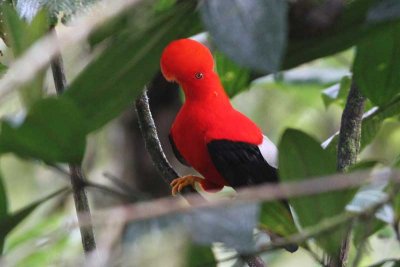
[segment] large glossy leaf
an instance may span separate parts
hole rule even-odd
[[[260,218],[261,228],[265,229],[269,232],[283,236],[289,236],[297,232],[297,229],[292,218],[292,216],[286,207],[281,202],[275,201],[267,202],[262,204],[260,212]]]
[[[86,126],[80,113],[74,103],[66,98],[62,99],[49,98],[38,101],[33,105],[22,124],[17,126],[7,121],[3,121],[1,125],[0,140],[0,154],[11,152],[23,157],[30,157],[42,160],[48,162],[60,162],[77,163],[81,162],[84,152],[86,140]]]
[[[320,146],[319,142],[304,133],[297,130],[289,129],[284,133],[279,146],[279,170],[281,180],[285,182],[300,181],[311,177],[328,175],[336,172],[336,159],[335,155],[325,150]],[[345,207],[354,195],[354,190],[347,190],[336,192],[328,192],[312,196],[308,196],[290,199],[290,202],[296,212],[300,223],[302,227],[314,226],[323,220],[336,216],[344,212]],[[317,243],[329,254],[334,255],[339,252],[341,242],[344,232],[344,228],[340,228],[317,238]]]
[[[73,100],[77,105],[86,119],[88,131],[94,131],[115,117],[132,104],[135,98],[159,68],[159,59],[163,49],[171,40],[191,34],[196,28],[198,20],[194,13],[195,3],[189,2],[180,4],[165,12],[149,24],[147,28],[139,33],[127,30],[117,38],[113,45],[108,48],[75,79],[64,96]]]
[[[18,57],[36,41],[46,33],[47,33],[49,26],[46,12],[42,11],[37,14],[30,23],[28,23],[19,17],[15,10],[11,6],[6,5],[1,8],[2,25],[4,23],[5,32],[7,37],[7,41],[11,47],[15,57]],[[22,86],[19,90],[21,98],[25,106],[29,107],[35,102],[42,97],[45,71],[40,71],[38,75],[29,84]]]
[[[363,40],[357,47],[357,51],[354,66],[354,78],[361,92],[377,105],[382,105],[391,101],[400,91],[400,23],[398,23],[387,27],[387,28]]]
[[[4,245],[5,239],[8,233],[10,232],[18,225],[29,215],[39,206],[43,203],[52,198],[60,195],[68,191],[68,189],[67,188],[63,188],[43,198],[36,201],[14,213],[6,215],[6,216],[0,218],[0,247],[1,249]]]
[[[301,38],[291,37],[288,43],[288,47],[283,62],[282,69],[289,69],[306,62],[333,54],[346,49],[358,43],[360,39],[370,34],[385,28],[387,23],[400,20],[400,14],[395,14],[389,9],[382,9],[376,3],[384,5],[385,3],[392,2],[392,0],[384,0],[380,1],[372,0],[356,0],[354,1],[347,1],[338,18],[332,22],[331,26],[321,34]],[[371,14],[375,14],[376,19],[372,22],[370,18]]]
[[[246,66],[264,73],[275,72],[280,68],[282,58],[286,47],[287,31],[287,1],[275,0],[266,1],[260,0],[255,0],[251,1],[245,0],[210,0],[201,2],[200,10],[203,21],[218,49],[225,53],[236,62],[243,66]]]

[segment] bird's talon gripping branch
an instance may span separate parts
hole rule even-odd
[[[196,182],[201,182],[201,181],[203,178],[197,176],[191,175],[187,175],[189,176],[185,176],[178,178],[174,179],[170,184],[172,187],[172,195],[174,196],[178,193],[185,187],[189,185],[193,187],[194,187]]]

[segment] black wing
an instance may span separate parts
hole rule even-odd
[[[258,184],[267,182],[274,183],[278,182],[277,169],[269,165],[262,155],[257,145],[255,145],[243,142],[235,142],[227,140],[215,140],[208,143],[208,150],[212,161],[220,173],[229,184],[231,186],[235,188],[243,186]]]
[[[180,153],[177,148],[174,142],[173,138],[171,134],[169,134],[169,140],[171,145],[176,158],[178,159],[178,161],[182,163],[182,164],[187,166],[190,167],[190,166]]]
[[[277,169],[269,165],[262,155],[257,145],[255,145],[243,142],[235,142],[227,140],[215,140],[208,144],[208,150],[212,160],[217,169],[227,182],[234,188],[263,183],[274,183],[278,182]],[[299,247],[295,244],[290,244],[284,247],[285,249],[291,252],[295,252]],[[286,200],[282,200],[282,202],[291,215],[291,211],[288,203]],[[294,220],[292,216],[290,220]]]

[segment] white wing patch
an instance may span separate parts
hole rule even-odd
[[[269,138],[264,135],[263,136],[263,142],[258,146],[264,159],[266,160],[269,165],[275,168],[279,167],[278,166],[278,151],[276,147],[272,141]]]

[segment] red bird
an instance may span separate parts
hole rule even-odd
[[[201,186],[205,191],[219,190],[226,186],[236,188],[249,185],[254,185],[267,182],[272,183],[278,182],[277,169],[277,148],[261,131],[257,125],[244,115],[233,108],[217,74],[214,70],[214,61],[211,53],[207,47],[198,42],[188,39],[181,39],[171,42],[164,50],[161,57],[161,69],[164,76],[168,81],[174,81],[180,84],[185,94],[185,102],[178,114],[172,126],[170,134],[170,141],[175,154],[180,162],[197,170],[204,178],[192,175],[175,179],[171,184],[174,195],[188,185],[194,186],[197,181]],[[285,247],[288,251],[293,252],[297,250],[298,246],[294,244]],[[286,200],[282,202],[290,212],[290,208]],[[290,214],[289,220],[294,221]]]
[[[161,69],[164,76],[168,81],[174,81],[180,84],[185,94],[185,102],[174,121],[170,134],[170,141],[176,156],[182,164],[191,166],[204,176],[204,178],[191,175],[175,179],[171,184],[174,195],[188,185],[194,186],[195,182],[199,183],[205,191],[220,190],[224,186],[230,186],[234,188],[268,182],[277,182],[277,150],[275,146],[261,131],[257,125],[244,115],[233,108],[217,74],[214,70],[214,63],[212,55],[208,48],[200,43],[190,39],[181,39],[171,42],[164,50],[161,57]]]

